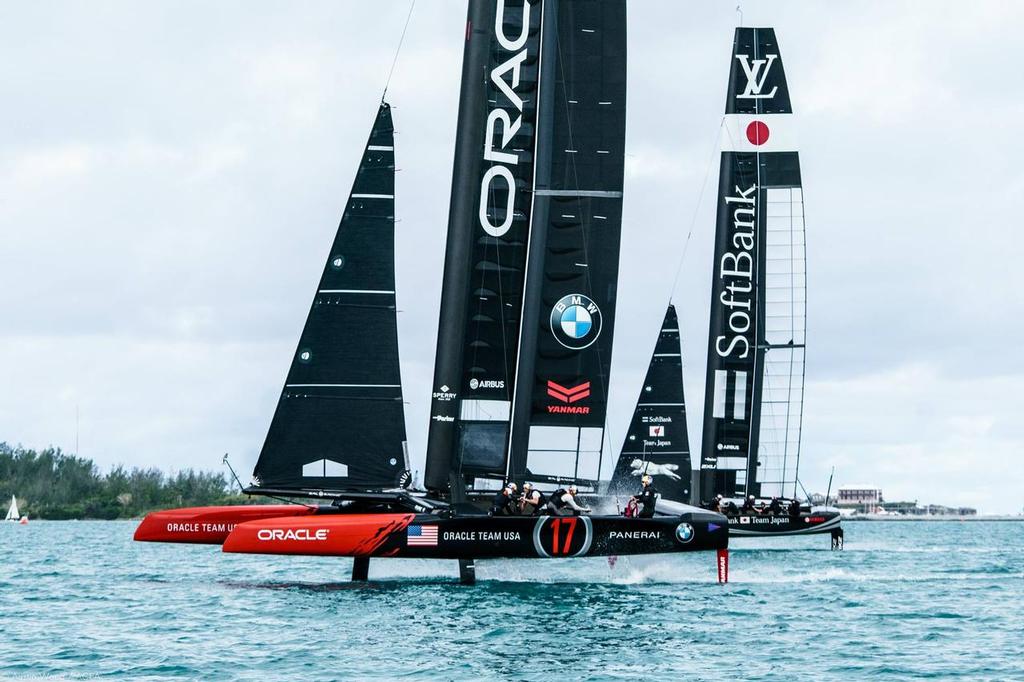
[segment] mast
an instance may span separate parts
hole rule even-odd
[[[769,28],[736,28],[727,99],[720,171],[701,463],[701,497],[706,500],[715,495],[782,495],[784,482],[796,478],[803,402],[805,295],[805,258],[801,178],[792,125],[789,92],[774,31]]]
[[[681,345],[679,325],[675,307],[670,304],[667,309],[636,406],[608,490],[614,495],[627,495],[635,493],[639,489],[641,475],[650,474],[664,499],[690,503],[691,464],[683,385]]]
[[[253,493],[260,490],[329,492],[378,490],[409,485],[410,479],[398,351],[394,256],[394,138],[390,106],[382,101],[311,306],[255,470]]]
[[[492,22],[487,21],[493,10],[489,3],[470,2],[467,20],[454,166],[439,317],[431,411],[423,485],[430,491],[446,491],[453,482],[448,479],[454,458],[454,448],[457,434],[458,396],[457,388],[462,371],[462,347],[469,292],[469,260],[474,227],[472,219],[474,180],[469,171],[476,162],[477,148],[469,143],[482,135],[484,119],[475,115],[485,102],[484,73],[489,42],[481,35]]]

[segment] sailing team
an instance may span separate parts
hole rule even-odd
[[[509,482],[494,495],[488,515],[493,516],[507,515],[522,516],[546,515],[559,516],[575,516],[592,513],[592,509],[580,503],[578,487],[574,484],[555,490],[548,498],[529,482],[524,483],[521,494],[516,483]],[[654,516],[658,495],[651,476],[646,474],[641,478],[641,491],[630,497],[622,515],[628,518],[650,518]]]
[[[784,513],[792,518],[799,518],[801,510],[801,504],[799,500],[795,499],[790,500],[784,507],[782,498],[772,497],[768,504],[757,504],[754,495],[747,496],[744,500],[742,506],[737,506],[734,501],[724,499],[723,494],[718,494],[706,508],[729,516],[748,515],[765,515],[780,516]]]

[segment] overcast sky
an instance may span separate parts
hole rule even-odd
[[[254,464],[372,121],[409,4],[382,2],[178,2],[6,3],[0,18],[0,441],[75,451],[76,407],[80,409],[80,452],[102,465],[218,468],[221,454],[229,451],[244,477]],[[1019,512],[1024,504],[1024,423],[1019,395],[1024,377],[1024,271],[1019,267],[1024,193],[1024,83],[1018,55],[1024,3],[743,2],[745,25],[775,26],[799,125],[807,218],[809,273],[808,374],[802,477],[808,489],[824,491],[833,464],[837,483],[878,483],[887,498],[976,506],[987,512]],[[616,452],[631,412],[689,229],[694,228],[674,297],[682,320],[692,443],[699,444],[717,164],[699,201],[723,112],[735,3],[643,0],[630,4],[626,199],[609,430]],[[466,3],[420,0],[388,93],[396,121],[399,327],[411,454],[421,472],[426,435]]]

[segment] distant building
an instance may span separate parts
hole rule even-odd
[[[882,491],[878,486],[864,485],[847,485],[838,487],[837,494],[837,506],[841,508],[852,509],[862,513],[875,513],[880,509],[883,501]]]

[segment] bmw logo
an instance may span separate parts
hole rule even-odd
[[[601,311],[593,300],[583,294],[569,294],[561,298],[553,307],[550,314],[550,326],[552,334],[561,345],[572,350],[581,350],[593,344],[600,334],[602,323]]]
[[[688,523],[682,523],[677,526],[675,533],[676,539],[681,543],[685,544],[691,541],[695,534],[693,526]]]

